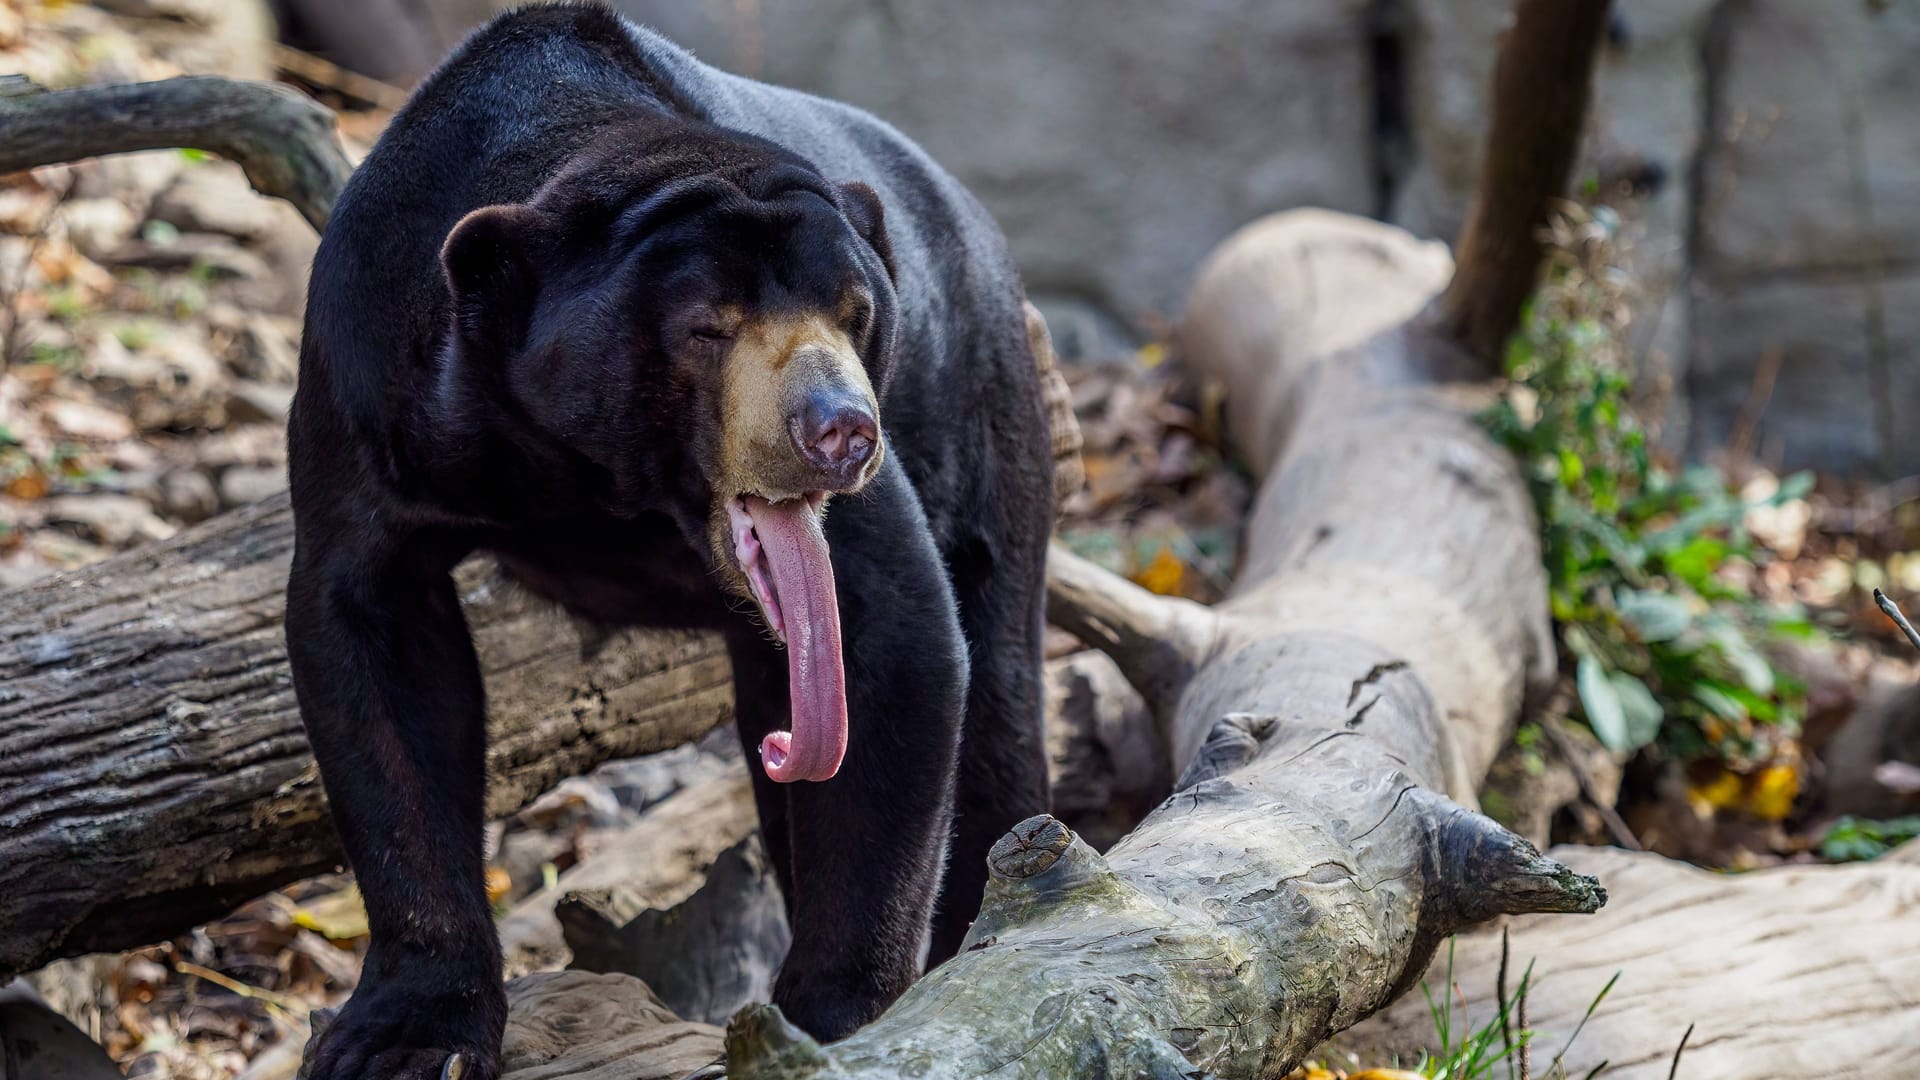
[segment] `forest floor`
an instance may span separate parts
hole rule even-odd
[[[310,230],[290,208],[252,195],[238,169],[193,153],[155,152],[0,179],[0,587],[11,587],[133,549],[285,487],[284,419],[293,393]],[[1825,749],[1870,701],[1913,684],[1920,666],[1869,598],[1877,586],[1913,608],[1920,586],[1920,476],[1872,486],[1824,480],[1805,496],[1748,515],[1755,553],[1725,570],[1728,582],[1763,602],[1804,606],[1820,633],[1801,664],[1809,707],[1773,791],[1726,797],[1712,772],[1645,753],[1612,762],[1629,827],[1664,853],[1727,869],[1866,853],[1915,829],[1920,820],[1835,823]],[[339,1003],[352,988],[365,946],[365,919],[345,874],[279,889],[215,923],[132,953],[63,961],[34,979],[47,999],[101,1042],[132,1076],[265,1080],[290,1076],[310,1008]],[[1153,590],[1213,602],[1230,590],[1251,482],[1221,443],[1218,397],[1189,379],[1169,346],[1155,341],[1130,354],[1071,358],[1065,367],[1085,440],[1086,486],[1066,503],[1058,532],[1071,547]],[[723,770],[739,751],[725,735],[662,755],[611,764],[567,783],[493,829],[490,889],[502,911],[594,852],[608,838],[681,788]],[[24,72],[45,85],[164,77],[228,62],[158,46],[148,23],[80,5],[36,5],[0,0],[0,70]],[[1576,807],[1556,816],[1551,839],[1609,843],[1602,821]],[[1755,491],[1777,481],[1761,462],[1735,461],[1720,467]],[[348,139],[363,146],[385,119],[377,110],[347,116]],[[1057,656],[1078,646],[1059,634],[1049,650]],[[1539,756],[1522,746],[1519,775]]]

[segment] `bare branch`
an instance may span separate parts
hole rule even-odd
[[[0,98],[0,174],[109,154],[164,148],[196,148],[240,163],[256,191],[289,201],[318,230],[323,230],[335,200],[353,169],[336,138],[333,114],[322,105],[285,86],[212,77],[186,77],[146,83],[101,86],[59,91],[22,90],[17,79]]]
[[[1895,623],[1916,648],[1920,648],[1920,634],[1909,621],[1897,604],[1881,590],[1876,588],[1873,593],[1874,599],[1883,612]]]

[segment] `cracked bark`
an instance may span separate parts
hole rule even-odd
[[[282,637],[285,580],[292,549],[292,516],[284,494],[184,532],[171,540],[0,596],[0,975],[31,969],[57,957],[138,946],[205,921],[276,885],[335,868],[343,860],[295,703]],[[672,748],[731,718],[730,667],[718,638],[688,633],[593,634],[493,577],[489,563],[474,560],[457,577],[486,675],[490,708],[489,813],[507,815],[557,782],[607,759]]]

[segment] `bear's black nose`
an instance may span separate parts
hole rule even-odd
[[[872,456],[878,436],[877,422],[863,395],[847,389],[832,388],[812,391],[791,421],[790,429],[799,452],[806,461],[825,475],[829,487],[849,486],[858,480],[860,471]]]

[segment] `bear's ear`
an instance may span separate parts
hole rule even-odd
[[[442,248],[441,258],[461,331],[482,342],[507,348],[518,347],[529,323],[538,286],[538,258],[550,234],[546,214],[527,205],[490,205],[470,212],[453,227]]]
[[[855,181],[839,185],[841,208],[857,232],[879,256],[891,281],[896,277],[891,245],[885,227],[884,210],[876,192],[867,184]]]

